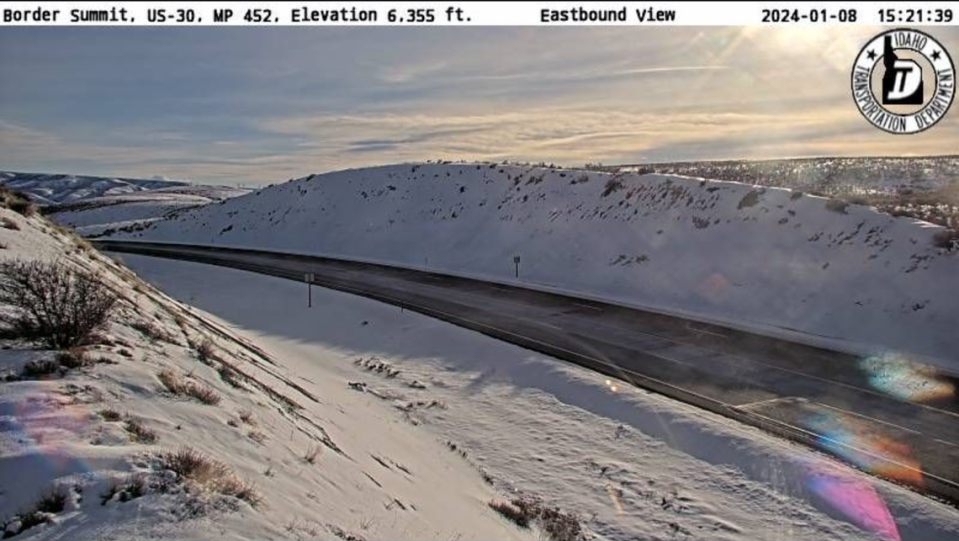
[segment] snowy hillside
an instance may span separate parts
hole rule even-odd
[[[46,205],[79,201],[96,197],[117,195],[186,185],[186,182],[101,177],[77,175],[33,173],[0,172],[0,185],[25,193],[40,205]]]
[[[597,167],[617,171],[674,174],[744,182],[774,187],[785,187],[836,196],[864,194],[901,194],[905,192],[932,192],[955,186],[959,183],[959,156],[927,156],[923,157],[833,157],[762,160],[736,160],[685,162]]]
[[[112,230],[139,227],[149,222],[167,217],[181,211],[249,193],[248,189],[219,186],[197,185],[183,185],[129,193],[120,195],[95,197],[71,203],[63,203],[46,207],[43,211],[59,224],[73,228],[80,234],[87,237],[95,237]]]
[[[959,296],[948,294],[959,286],[959,261],[954,244],[941,227],[795,191],[676,176],[616,174],[481,164],[395,165],[315,175],[179,214],[141,231],[121,232],[119,238],[210,244],[303,252],[372,260],[507,281],[514,280],[513,256],[521,256],[519,281],[527,285],[560,289],[619,302],[690,314],[854,349],[882,350],[890,348],[928,357],[931,362],[958,369],[959,334],[954,332],[959,306]]]
[[[108,323],[74,348],[54,351],[13,331],[20,328],[4,322],[0,354],[0,528],[4,538],[27,539],[316,539],[532,538],[536,530],[516,528],[491,509],[487,503],[499,497],[473,464],[404,421],[404,412],[390,404],[371,400],[351,389],[342,374],[319,370],[312,381],[299,377],[287,358],[271,355],[245,335],[149,286],[128,270],[20,204],[21,213],[0,207],[0,261],[58,262],[71,272],[91,272],[119,298]],[[0,305],[4,318],[15,315],[12,305]]]

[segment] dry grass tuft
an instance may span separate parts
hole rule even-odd
[[[521,508],[508,501],[494,501],[489,502],[489,506],[510,521],[522,528],[528,528],[533,517],[529,515]]]
[[[166,369],[157,374],[158,379],[168,391],[176,395],[183,395],[192,397],[207,405],[216,405],[221,401],[221,397],[215,390],[208,386],[191,381],[185,381],[179,377],[176,373],[168,369]]]
[[[183,447],[175,451],[162,453],[158,457],[163,468],[171,471],[177,474],[178,478],[199,488],[220,494],[237,498],[247,502],[254,507],[262,503],[262,497],[253,485],[240,479],[229,466],[189,447]]]
[[[145,336],[152,342],[160,341],[170,343],[175,343],[175,339],[165,330],[161,326],[154,322],[147,320],[142,320],[131,323],[130,326]]]
[[[156,442],[158,438],[156,432],[145,425],[141,419],[127,415],[124,429],[129,433],[132,440],[138,443],[152,444]]]
[[[235,388],[241,389],[245,389],[244,382],[245,378],[242,374],[226,362],[221,362],[217,370],[222,380]]]
[[[36,205],[32,202],[26,194],[4,187],[0,187],[0,206],[10,209],[26,217],[32,216],[36,213],[37,209]]]
[[[193,347],[198,359],[202,362],[207,363],[215,357],[215,346],[213,341],[209,337],[205,337],[199,342],[192,344]]]
[[[310,444],[304,456],[304,460],[311,465],[316,463],[316,461],[320,453],[321,447]]]
[[[238,416],[241,421],[248,425],[255,426],[256,422],[252,411],[248,409],[243,409],[238,412]]]

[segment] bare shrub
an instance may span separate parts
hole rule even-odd
[[[57,353],[56,362],[62,367],[69,369],[75,369],[90,366],[96,362],[91,357],[87,355],[86,351],[81,348],[69,348],[71,349]]]
[[[60,367],[59,363],[52,359],[39,359],[30,361],[23,366],[22,375],[25,378],[38,378],[59,372]]]
[[[38,500],[35,506],[36,510],[45,513],[58,513],[64,511],[67,495],[64,489],[58,487],[41,496]]]
[[[128,479],[123,491],[121,493],[121,501],[128,501],[143,496],[146,492],[146,483],[143,475],[137,474]]]
[[[4,524],[4,537],[12,537],[40,525],[48,523],[52,521],[51,517],[44,513],[34,510],[29,510],[16,516],[12,519]],[[14,522],[20,522],[15,533],[8,534],[7,532],[12,532],[11,525]]]
[[[582,537],[582,527],[577,517],[571,514],[562,512],[557,507],[543,507],[538,518],[538,524],[552,541],[579,541]]]
[[[763,190],[758,190],[754,189],[747,193],[740,201],[737,206],[738,209],[750,208],[758,204],[760,197],[764,192]]]
[[[60,262],[25,261],[13,260],[0,264],[0,302],[14,306],[16,314],[7,322],[22,336],[34,340],[56,349],[64,349],[83,344],[95,331],[107,323],[117,302],[117,295],[104,284],[97,274],[72,268]]]
[[[524,528],[528,528],[533,517],[529,516],[524,510],[508,501],[494,501],[488,502],[490,507],[518,526]]]
[[[828,199],[826,202],[825,207],[827,210],[841,214],[846,214],[849,203],[845,201],[838,199]]]
[[[99,415],[107,422],[116,422],[121,420],[123,416],[119,411],[113,408],[104,408],[99,411]]]
[[[954,248],[959,248],[959,230],[952,230],[948,229],[937,232],[933,236],[933,245],[936,247],[950,250]]]
[[[182,380],[176,373],[169,369],[165,369],[156,375],[167,390],[176,395],[185,395],[194,398],[207,405],[216,405],[221,401],[221,397],[213,388],[195,382]]]
[[[108,488],[101,496],[101,504],[105,505],[109,502],[115,499],[121,502],[127,502],[140,497],[146,494],[148,488],[144,474],[134,474],[125,480],[119,481],[115,479]]]
[[[162,467],[175,473],[179,479],[195,486],[221,494],[234,497],[246,501],[253,506],[257,506],[262,502],[262,498],[254,486],[240,479],[229,466],[189,447],[183,447],[175,451],[162,453],[158,456]]]
[[[618,176],[613,176],[606,182],[602,196],[606,197],[624,188],[625,186],[622,180]]]
[[[15,536],[37,526],[51,522],[51,515],[62,512],[65,508],[67,497],[66,490],[57,487],[40,496],[31,509],[17,514],[2,523],[3,537],[6,538]]]

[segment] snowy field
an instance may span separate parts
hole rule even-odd
[[[211,266],[126,255],[122,259],[143,277],[181,301],[192,304],[269,351],[304,385],[326,385],[331,397],[336,388],[351,388],[350,404],[387,407],[390,419],[420,440],[441,443],[491,482],[497,493],[533,495],[580,516],[590,537],[597,539],[947,539],[959,536],[959,511],[847,467],[814,452],[700,410],[612,381],[589,371],[410,312],[346,294],[314,288],[313,309],[308,309],[302,284]],[[387,528],[369,538],[396,537]]]
[[[310,176],[186,212],[116,236],[122,238],[256,248],[368,260],[572,292],[609,301],[712,320],[857,353],[889,352],[959,371],[959,334],[954,332],[959,296],[943,294],[959,287],[959,249],[947,239],[948,229],[906,217],[895,217],[866,207],[786,189],[668,175],[615,174],[486,164],[425,164],[387,166]],[[519,280],[515,278],[514,256],[521,257]]]

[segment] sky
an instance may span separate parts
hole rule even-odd
[[[824,28],[545,27],[423,28],[3,28],[0,32],[0,170],[179,179],[230,185],[261,185],[333,170],[428,159],[541,161],[569,166],[693,160],[839,155],[921,155],[955,153],[959,146],[959,113],[953,111],[931,130],[908,137],[878,131],[859,115],[850,91],[850,72],[857,52],[881,28]],[[959,59],[959,27],[926,29]]]

